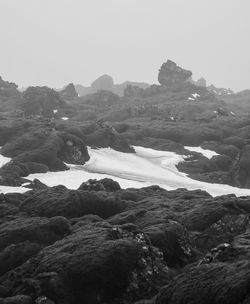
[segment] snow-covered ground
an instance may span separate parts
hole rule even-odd
[[[200,153],[209,159],[210,159],[214,156],[219,155],[219,154],[215,152],[208,149],[204,149],[200,147],[185,146],[184,148],[190,151],[191,151],[195,152]]]
[[[116,180],[120,184],[122,188],[139,188],[152,185],[158,185],[168,190],[172,190],[178,188],[186,188],[190,190],[199,189],[205,190],[214,196],[232,193],[238,196],[250,195],[250,189],[241,189],[227,185],[213,184],[197,181],[190,178],[184,173],[179,172],[176,167],[178,163],[184,160],[182,156],[173,152],[161,151],[135,146],[136,153],[124,153],[116,151],[110,148],[96,149],[88,148],[90,156],[90,160],[83,166],[69,164],[70,170],[59,172],[52,172],[37,174],[32,174],[27,177],[32,181],[35,177],[49,186],[53,186],[61,184],[71,189],[77,189],[81,183],[90,179],[99,179],[107,177]],[[12,187],[0,186],[0,193],[18,192],[22,193],[30,190],[23,187]],[[198,147],[184,147],[188,150],[198,152],[209,158],[218,153]],[[0,167],[11,160],[0,155]]]
[[[183,157],[173,152],[158,151],[153,149],[138,147],[134,147],[137,154],[129,154],[116,151],[109,148],[99,149],[93,149],[89,148],[90,160],[84,166],[70,165],[70,170],[62,172],[51,172],[44,174],[31,174],[28,178],[32,180],[37,177],[41,182],[51,186],[62,184],[71,189],[77,189],[81,183],[91,178],[101,179],[99,178],[109,177],[119,182],[122,188],[127,188],[131,187],[138,188],[151,185],[158,185],[168,190],[179,188],[186,188],[190,190],[199,189],[205,190],[214,196],[233,193],[238,196],[250,195],[250,189],[241,189],[227,185],[213,184],[197,181],[190,178],[185,174],[178,171],[175,165],[182,161]]]

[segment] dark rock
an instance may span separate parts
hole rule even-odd
[[[122,211],[127,205],[127,203],[117,199],[105,197],[105,193],[98,193],[87,191],[81,191],[69,190],[62,186],[58,186],[44,190],[33,192],[22,204],[20,208],[21,211],[33,216],[41,216],[52,217],[58,215],[64,216],[68,218],[80,217],[84,215],[91,214],[99,215],[103,218],[106,218]]]
[[[177,277],[169,284],[161,290],[154,303],[157,304],[163,304],[167,303],[172,304],[190,303],[195,304],[208,304],[212,303],[219,304],[230,304],[243,303],[244,300],[249,297],[249,293],[248,286],[250,278],[250,266],[249,261],[243,261],[231,264],[225,263],[218,263],[205,265],[201,265],[197,267],[191,267]]]
[[[62,148],[58,153],[58,157],[62,160],[67,163],[76,164],[83,164],[88,161],[90,157],[89,156],[86,145],[80,138],[74,135],[62,132],[63,133],[59,133],[59,136],[63,138],[64,144]]]
[[[29,182],[26,184],[21,186],[31,189],[40,189],[38,190],[46,189],[49,187],[37,179],[35,179],[31,182]]]
[[[100,180],[92,179],[91,179],[86,182],[82,183],[78,189],[79,190],[100,191],[104,191],[111,192],[120,190],[121,188],[118,182],[114,181],[113,180],[108,178],[105,178]]]
[[[3,147],[1,152],[5,155],[13,158],[12,161],[4,166],[1,171],[5,170],[17,173],[21,176],[27,176],[28,174],[35,173],[47,172],[49,169],[53,171],[66,170],[67,167],[64,162],[79,164],[84,164],[89,158],[86,145],[81,139],[74,135],[64,132],[57,132],[48,128],[40,130],[27,132],[22,136],[16,138],[8,143]]]
[[[2,251],[0,253],[0,276],[12,269],[13,269],[22,264],[31,257],[41,250],[43,246],[41,244],[33,243],[32,243],[28,241],[19,243],[15,244],[12,244],[8,246]]]
[[[0,225],[0,250],[12,244],[16,244],[27,241],[36,243],[40,244],[49,245],[57,240],[62,238],[69,233],[69,225],[68,221],[64,218],[60,216],[49,219],[36,217],[30,218],[19,217],[8,222]]]
[[[159,72],[158,79],[159,83],[163,86],[171,86],[171,85],[185,82],[186,80],[192,76],[192,72],[181,68],[182,67],[177,66],[177,64],[170,60],[167,61],[167,62],[162,65]]]
[[[14,277],[9,276],[5,282],[8,286],[12,286],[12,293],[21,292],[30,294],[32,288],[34,298],[43,295],[58,303],[78,303],[83,302],[87,304],[102,303],[121,303],[124,301],[131,303],[143,296],[150,296],[157,291],[161,284],[157,279],[158,276],[164,278],[165,282],[171,279],[171,272],[169,272],[162,258],[162,253],[152,246],[144,234],[137,230],[135,226],[127,225],[114,227],[104,222],[90,223],[86,222],[85,225],[77,229],[68,237],[46,248],[35,257],[18,268]],[[18,281],[18,276],[22,276],[22,280]]]
[[[87,145],[101,148],[104,147],[110,147],[118,151],[129,153],[133,153],[134,149],[133,148],[129,146],[128,142],[122,137],[120,135],[111,124],[102,120],[99,120],[97,123],[91,126],[91,130],[89,134],[85,135],[85,140]]]

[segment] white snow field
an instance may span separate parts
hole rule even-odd
[[[110,148],[96,149],[88,148],[90,159],[84,166],[76,165],[69,165],[70,170],[61,172],[53,172],[29,175],[28,178],[32,180],[36,178],[49,186],[53,186],[61,184],[71,189],[77,189],[81,183],[90,179],[99,179],[107,177],[111,178],[119,182],[122,188],[138,188],[153,185],[158,185],[168,190],[180,188],[185,188],[190,190],[201,189],[206,191],[214,196],[234,193],[237,196],[241,196],[250,195],[250,189],[242,189],[226,185],[207,183],[194,180],[190,178],[185,174],[178,171],[175,165],[182,161],[183,157],[173,152],[159,151],[153,149],[140,147],[135,147],[136,154],[121,153]]]
[[[214,156],[219,155],[219,154],[215,152],[208,149],[204,149],[200,147],[186,146],[184,146],[184,148],[190,151],[191,151],[195,152],[200,153],[206,157],[206,158],[210,159]]]

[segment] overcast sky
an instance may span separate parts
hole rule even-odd
[[[0,74],[5,80],[14,81],[20,86],[43,85],[59,88],[70,82],[88,85],[96,78],[105,73],[111,75],[117,84],[127,80],[157,83],[157,76],[160,65],[169,58],[179,65],[193,71],[194,78],[205,77],[209,83],[213,83],[219,87],[230,87],[236,90],[241,90],[250,87],[250,0],[0,0]]]

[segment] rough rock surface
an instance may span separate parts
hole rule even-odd
[[[79,190],[69,190],[62,186],[47,188],[43,190],[35,189],[24,194],[6,196],[5,206],[15,206],[15,214],[2,217],[0,227],[0,295],[2,303],[54,303],[73,304],[83,302],[87,304],[108,303],[221,303],[247,303],[250,294],[248,288],[250,276],[249,255],[250,201],[249,197],[236,198],[233,194],[214,198],[204,191],[190,191],[183,189],[167,191],[157,186],[138,189],[120,189],[115,182],[106,179],[82,184]]]

